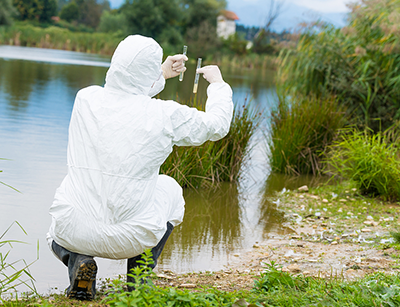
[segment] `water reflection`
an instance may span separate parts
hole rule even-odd
[[[50,286],[62,289],[67,286],[66,268],[48,251],[45,237],[50,221],[48,209],[52,202],[55,191],[66,173],[66,155],[68,126],[76,91],[92,84],[103,85],[107,67],[56,64],[15,59],[9,60],[0,59],[0,157],[11,158],[13,161],[0,161],[1,180],[19,189],[22,194],[0,185],[0,225],[4,229],[15,220],[23,225],[29,237],[21,237],[17,231],[11,230],[9,238],[25,241],[29,245],[20,245],[13,248],[15,259],[20,259],[21,254],[29,262],[36,258],[36,244],[39,239],[39,260],[31,268],[31,273],[35,277],[38,291],[43,294]],[[255,241],[261,240],[265,231],[279,232],[286,231],[281,226],[282,216],[273,205],[264,200],[259,191],[263,189],[265,160],[262,143],[255,139],[258,146],[251,160],[254,165],[249,169],[251,180],[244,177],[239,185],[231,184],[223,184],[216,190],[185,190],[186,206],[186,213],[184,221],[173,233],[164,253],[160,266],[178,272],[209,270],[219,270],[229,262],[234,253],[239,253],[251,247]],[[232,85],[235,101],[242,102],[246,96],[253,97],[253,104],[270,107],[270,95],[273,91],[272,74],[255,70],[236,70],[222,67],[225,80]],[[194,68],[190,66],[183,82],[176,80],[168,80],[165,90],[160,95],[161,99],[176,98],[176,92],[183,101],[187,100],[192,96]],[[123,261],[112,261],[99,259],[99,277],[106,277],[124,273],[125,265]],[[197,99],[206,98],[206,82],[202,78]],[[89,55],[84,55],[84,61],[90,61]],[[257,170],[262,175],[256,176]]]

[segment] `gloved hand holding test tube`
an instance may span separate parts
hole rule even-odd
[[[197,93],[199,78],[199,72],[198,74],[197,69],[201,68],[202,58],[198,58],[196,73],[194,83],[193,93]]]
[[[187,53],[187,47],[188,46],[184,45],[183,50],[183,55],[187,56],[186,55]],[[179,76],[179,81],[183,81],[183,78],[184,72],[181,72]]]

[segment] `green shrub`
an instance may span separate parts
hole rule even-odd
[[[314,95],[318,97],[329,97],[333,95],[338,97],[340,103],[344,104],[355,119],[355,123],[369,127],[377,131],[381,126],[385,129],[391,125],[393,121],[400,118],[400,79],[399,75],[400,59],[399,53],[400,47],[400,6],[398,0],[365,0],[362,5],[354,6],[349,25],[341,30],[328,25],[319,32],[309,32],[302,35],[296,49],[283,51],[280,56],[281,63],[278,75],[279,80],[291,94]]]
[[[216,142],[209,141],[200,146],[192,147],[175,147],[171,154],[161,167],[161,172],[172,177],[178,181],[181,185],[195,187],[205,184],[224,182],[236,182],[240,175],[240,171],[250,149],[249,145],[250,139],[259,123],[260,115],[255,108],[250,108],[246,103],[242,106],[236,106],[229,133],[226,137]]]
[[[370,130],[360,131],[354,128],[349,128],[342,131],[339,138],[332,145],[325,161],[328,167],[328,171],[336,176],[338,176],[353,180],[358,186],[361,193],[372,196],[380,196],[388,200],[400,200],[400,162],[399,133],[392,129],[382,132],[374,133]]]
[[[319,174],[322,168],[321,154],[326,150],[327,146],[331,144],[338,129],[343,128],[345,123],[344,110],[335,99],[299,98],[291,98],[281,95],[276,109],[271,112],[271,126],[270,130],[266,135],[269,147],[269,159],[272,170],[279,173],[294,174]]]

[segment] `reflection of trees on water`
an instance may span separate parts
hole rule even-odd
[[[184,194],[186,202],[186,208],[185,217],[183,223],[177,227],[170,238],[162,257],[170,258],[173,250],[182,250],[190,259],[190,255],[193,249],[198,249],[206,245],[216,247],[222,243],[227,249],[235,244],[240,236],[240,210],[238,198],[238,190],[235,184],[223,183],[218,188],[197,190],[188,189],[184,190]]]
[[[5,101],[9,104],[10,110],[16,113],[22,112],[33,102],[32,95],[34,94],[39,97],[46,92],[46,101],[58,100],[63,99],[59,94],[67,89],[72,96],[68,95],[65,99],[71,100],[71,105],[73,102],[73,98],[78,90],[89,85],[96,84],[103,85],[104,81],[106,69],[102,67],[52,64],[21,60],[0,60],[0,90],[5,93]],[[46,90],[49,85],[52,86],[51,91]],[[34,103],[42,103],[37,98]],[[53,97],[49,96],[49,92],[53,94]]]

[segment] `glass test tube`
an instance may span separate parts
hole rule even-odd
[[[183,50],[183,55],[186,55],[187,51],[187,47],[188,46],[184,45]],[[183,78],[184,72],[181,72],[179,76],[179,81],[183,81]]]
[[[197,93],[199,78],[199,73],[196,72],[194,84],[193,93]],[[202,58],[198,58],[197,67],[197,69],[201,68]]]

